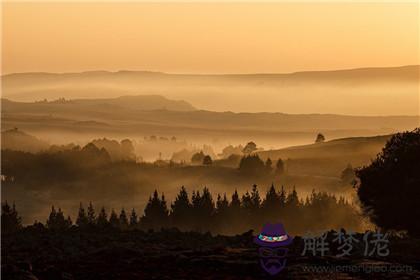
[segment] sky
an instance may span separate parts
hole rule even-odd
[[[21,72],[75,72],[95,70],[146,70],[176,73],[282,73],[310,70],[321,70],[408,65],[419,64],[419,2],[415,2],[359,3],[316,2],[296,3],[287,2],[273,3],[151,3],[128,2],[124,3],[108,2],[100,3],[8,2],[2,4],[2,74]]]

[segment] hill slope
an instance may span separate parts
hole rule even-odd
[[[286,161],[290,173],[296,173],[310,175],[339,176],[341,171],[349,164],[355,167],[359,167],[368,164],[382,149],[387,141],[393,135],[382,135],[384,136],[364,137],[356,137],[337,139],[322,143],[318,143],[307,145],[297,146],[276,150],[271,150],[258,153],[264,160],[270,158],[276,160],[280,158]]]

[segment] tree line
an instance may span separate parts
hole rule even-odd
[[[233,234],[253,229],[258,230],[264,223],[281,221],[290,232],[300,233],[313,230],[321,230],[345,227],[358,230],[360,219],[354,207],[343,197],[337,197],[332,194],[314,191],[304,199],[300,198],[295,188],[288,192],[282,187],[278,190],[272,184],[262,199],[256,184],[250,190],[241,195],[235,190],[229,198],[226,194],[219,194],[214,198],[209,189],[205,187],[201,190],[192,191],[191,197],[185,187],[181,188],[174,201],[169,205],[163,193],[160,196],[157,190],[150,196],[143,213],[140,217],[134,208],[127,212],[124,208],[117,212],[113,208],[108,214],[103,206],[97,212],[91,202],[86,207],[81,203],[74,224],[70,216],[66,217],[61,209],[52,206],[50,214],[45,224],[36,221],[34,226],[41,227],[56,231],[65,230],[75,226],[81,229],[100,229],[117,228],[123,230],[132,230],[136,229],[147,230],[159,230],[163,228],[177,228],[184,231],[212,232],[226,234]],[[21,228],[21,221],[15,207],[10,207],[6,201],[2,206],[2,230],[10,232]]]

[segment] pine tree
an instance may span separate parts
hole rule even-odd
[[[81,202],[80,205],[78,215],[76,222],[77,225],[82,228],[86,227],[88,224],[88,218],[87,218],[85,210]]]
[[[120,228],[123,229],[127,229],[129,224],[127,216],[125,211],[124,208],[122,208],[119,216],[119,220]]]
[[[136,212],[134,208],[133,208],[130,215],[130,221],[129,223],[130,227],[135,228],[137,227],[138,223],[138,217]]]
[[[107,217],[107,215],[104,207],[102,207],[97,217],[96,222],[97,225],[102,228],[105,227],[109,224]]]
[[[141,222],[142,226],[148,229],[159,229],[168,225],[168,212],[169,212],[167,208],[165,199],[163,193],[161,199],[159,198],[157,190],[155,190],[152,197],[149,198],[149,201],[145,208],[143,218],[142,216]]]
[[[73,222],[70,216],[68,216],[66,220],[66,227],[69,228],[73,225]]]
[[[266,172],[270,174],[272,171],[272,162],[270,158],[267,158],[266,163],[265,161],[265,166]]]
[[[69,216],[68,219],[65,219],[64,214],[61,209],[60,207],[57,212],[54,207],[53,205],[48,219],[46,223],[48,229],[56,231],[60,231],[68,229],[71,225],[71,218],[69,222]]]
[[[171,206],[171,210],[170,217],[172,225],[182,230],[190,229],[191,225],[191,212],[192,206],[189,200],[187,191],[183,185],[180,191]]]
[[[258,189],[256,184],[254,184],[252,188],[251,195],[251,203],[253,211],[257,211],[260,208],[261,204],[261,200]]]
[[[53,205],[49,216],[49,217],[46,222],[47,228],[52,229],[56,223],[56,219],[57,213],[54,206]]]
[[[92,206],[92,202],[90,202],[87,210],[87,223],[91,226],[95,225],[96,219],[96,217],[93,205]]]
[[[220,215],[224,215],[226,212],[229,206],[229,203],[226,196],[226,192],[222,198],[219,193],[218,195],[216,205],[216,213],[218,213]],[[221,216],[220,218],[222,218]]]
[[[275,170],[276,175],[283,175],[285,172],[285,168],[283,160],[280,158],[279,158],[276,164],[276,172]]]
[[[120,222],[119,224],[119,219],[115,211],[113,210],[115,209],[112,209],[110,217],[109,222],[110,225],[115,228],[119,228]]]

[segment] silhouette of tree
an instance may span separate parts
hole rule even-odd
[[[273,183],[267,192],[265,198],[262,203],[261,212],[262,210],[262,215],[266,220],[262,222],[264,222],[280,220],[282,215],[285,202],[285,196],[283,186],[281,192],[279,193],[278,194],[275,188]]]
[[[149,201],[145,208],[143,216],[141,220],[142,226],[149,229],[159,229],[168,225],[168,211],[165,199],[163,193],[161,199],[159,199],[157,190],[155,190],[152,197],[149,198]]]
[[[242,151],[245,155],[249,155],[256,151],[257,150],[257,146],[254,142],[250,141],[252,142],[248,142],[245,146]]]
[[[206,155],[203,159],[203,165],[211,165],[213,163],[212,158],[208,155]]]
[[[16,210],[16,208],[14,202],[11,208],[6,200],[2,205],[1,222],[1,232],[4,233],[13,233],[17,231],[22,228],[21,218]]]
[[[270,158],[267,158],[266,162],[265,163],[265,168],[267,173],[270,174],[272,171],[272,162]]]
[[[88,207],[87,210],[87,222],[89,226],[91,226],[95,225],[96,219],[94,207],[93,208],[92,202],[90,202]]]
[[[244,174],[250,176],[261,176],[265,174],[266,174],[266,170],[264,162],[260,159],[258,155],[254,155],[244,156],[241,160],[239,166],[239,170]]]
[[[172,225],[177,227],[181,230],[185,230],[190,228],[191,224],[191,212],[192,206],[189,200],[188,194],[184,186],[182,186],[180,191],[175,200],[172,204],[171,207],[170,220],[171,218]]]
[[[129,224],[131,228],[136,228],[138,225],[138,217],[136,212],[134,208],[133,208],[130,215],[130,220]]]
[[[243,210],[245,210],[246,213],[249,217],[252,210],[252,200],[250,195],[248,191],[246,191],[246,192],[242,197],[241,206]]]
[[[203,151],[202,151],[195,153],[191,158],[191,162],[194,164],[202,164],[205,157],[205,153],[204,155]]]
[[[84,208],[81,202],[80,205],[78,215],[76,222],[77,225],[82,228],[87,226],[89,223],[89,221]]]
[[[358,188],[358,195],[363,207],[364,213],[370,217],[373,222],[381,228],[397,230],[405,230],[410,234],[414,236],[420,236],[420,224],[416,218],[420,216],[419,200],[420,196],[420,127],[410,132],[398,133],[389,139],[382,151],[370,165],[357,170],[356,174],[360,181]]]
[[[236,231],[240,232],[242,230],[244,222],[242,217],[241,216],[241,202],[237,191],[236,188],[234,192],[232,195],[231,200],[229,204],[225,218],[227,224],[230,228],[225,232],[228,234],[230,234]]]
[[[56,231],[61,231],[69,228],[72,224],[70,217],[69,216],[66,220],[60,207],[58,211],[55,210],[54,206],[52,206],[51,212],[48,219],[46,223],[48,229]]]
[[[216,208],[216,212],[222,216],[225,215],[226,211],[228,210],[229,204],[229,203],[227,199],[226,194],[224,194],[223,198],[222,198],[219,193],[217,197]]]
[[[325,141],[325,138],[323,134],[319,133],[316,138],[315,143],[320,143]]]
[[[202,195],[200,195],[200,192],[193,193],[192,200],[192,208],[194,215],[194,229],[198,231],[203,231],[207,226],[207,230],[209,223],[211,224],[212,217],[214,213],[215,209],[214,202],[211,194],[207,187],[204,187]]]
[[[111,211],[109,222],[110,225],[115,228],[119,228],[120,224],[119,219],[115,211],[114,210],[113,208]]]
[[[106,227],[109,223],[108,221],[106,212],[104,207],[102,207],[98,215],[96,220],[96,224],[101,228],[102,228]]]
[[[285,172],[285,168],[283,160],[280,158],[279,158],[276,164],[276,175],[283,175]]]
[[[123,229],[127,229],[129,224],[129,222],[125,211],[124,208],[122,208],[119,216],[119,220],[120,228]]]

